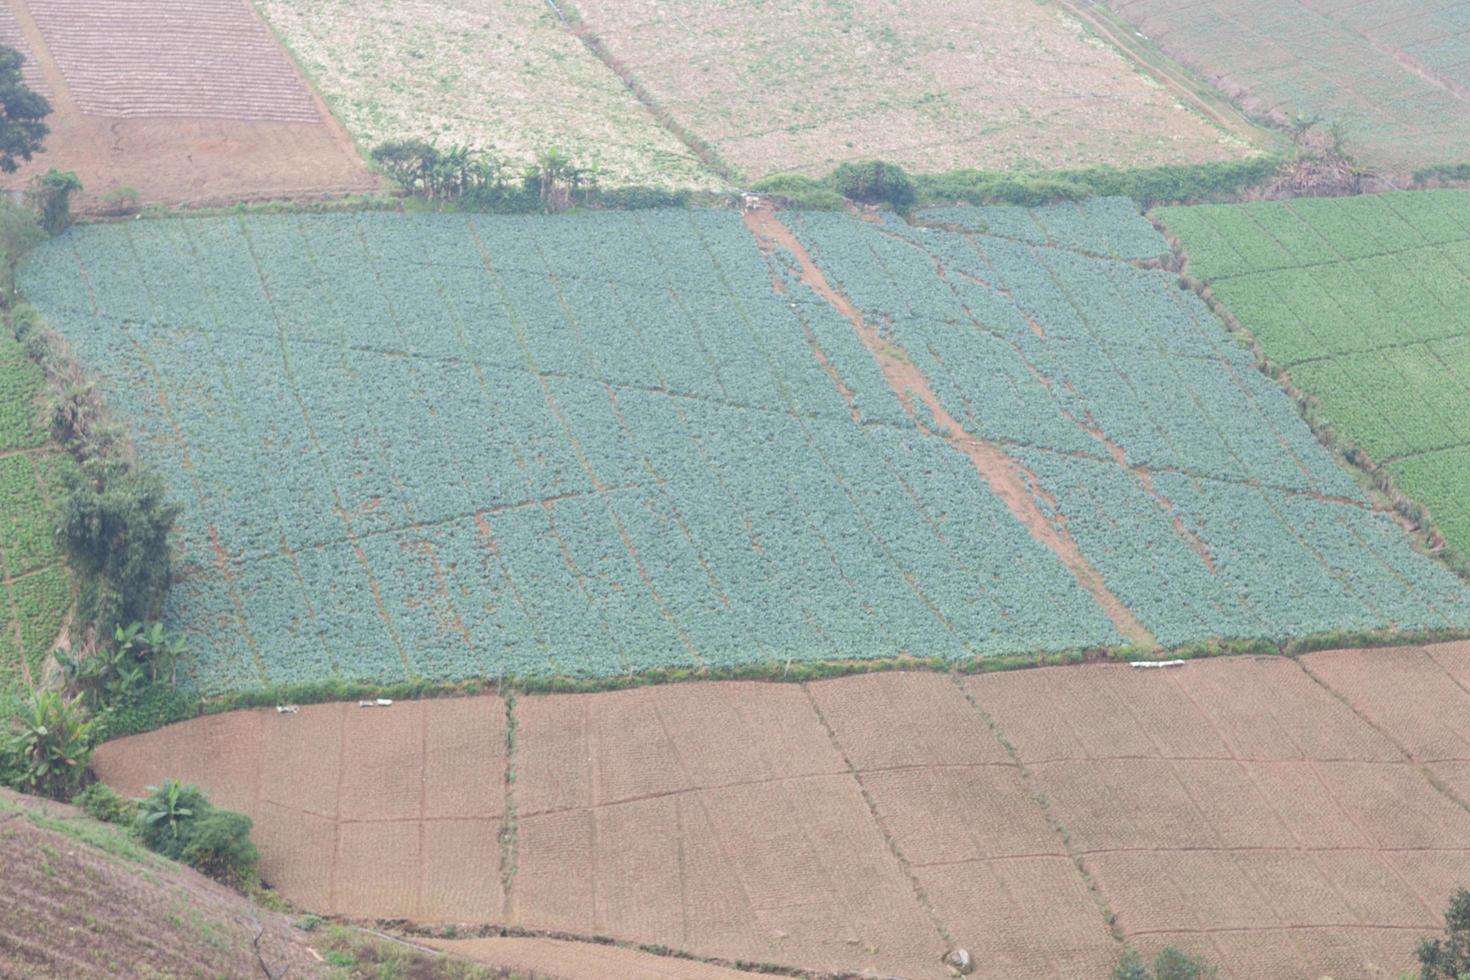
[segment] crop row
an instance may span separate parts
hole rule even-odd
[[[1470,501],[1463,492],[1470,477],[1470,415],[1470,215],[1470,194],[1459,191],[1432,191],[1331,199],[1161,210],[1159,216],[1181,240],[1195,273],[1208,280],[1214,293],[1259,340],[1267,356],[1289,368],[1293,384],[1317,399],[1320,419],[1387,467],[1401,488],[1426,505],[1454,548],[1470,554]]]
[[[888,233],[874,233],[838,216],[808,214],[790,219],[817,262],[909,354],[968,432],[1011,446],[1109,585],[1164,642],[1181,642],[1204,635],[1298,635],[1324,629],[1416,624],[1441,627],[1465,617],[1463,590],[1444,569],[1409,553],[1395,524],[1372,505],[1315,440],[1288,401],[1192,292],[1178,290],[1174,276],[1072,251],[982,235],[890,224]]]
[[[206,691],[331,675],[369,679],[561,674],[600,676],[648,669],[919,655],[952,658],[1118,644],[1116,629],[1074,575],[943,436],[917,428],[850,322],[797,279],[801,259],[782,249],[765,256],[734,213],[700,210],[528,217],[371,214],[163,220],[73,229],[26,260],[22,286],[103,375],[108,398],[186,508],[180,522],[184,572],[167,611],[199,652],[194,681]],[[967,431],[1002,446],[1031,475],[1037,500],[1151,630],[1166,642],[1373,626],[1463,624],[1470,600],[1453,576],[1408,549],[1194,296],[1163,275],[1056,244],[1139,239],[1137,213],[1067,227],[1052,211],[1037,215],[1049,244],[815,214],[796,223],[826,276],[869,313]]]

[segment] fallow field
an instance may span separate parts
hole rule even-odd
[[[1108,6],[1133,24],[1172,57],[1193,68],[1245,108],[1288,124],[1297,116],[1342,124],[1351,151],[1373,166],[1405,171],[1431,164],[1454,163],[1470,157],[1470,26],[1463,5],[1426,0],[1357,3],[1323,0],[1282,3],[1275,0],[1204,0],[1188,4],[1167,0],[1108,0]]]
[[[26,78],[48,97],[53,107],[45,152],[0,183],[15,188],[52,166],[77,172],[85,186],[83,205],[95,205],[109,192],[131,187],[143,203],[196,204],[256,198],[371,190],[376,184],[349,140],[250,6],[241,0],[6,0],[0,7],[0,42],[18,48],[27,59]]]
[[[920,172],[962,168],[1052,168],[1108,164],[1136,166],[1241,158],[1255,152],[1247,126],[1237,119],[1227,128],[1185,107],[1184,93],[1160,84],[1124,55],[1091,35],[1057,6],[1018,0],[966,4],[877,0],[837,3],[805,0],[774,5],[756,0],[729,0],[692,9],[679,5],[598,0],[577,0],[563,6],[581,29],[599,38],[615,64],[683,127],[711,145],[724,161],[749,179],[784,170],[822,175],[844,160],[877,156]]]
[[[459,698],[361,708],[354,704],[307,706],[284,716],[268,709],[207,717],[103,745],[95,761],[101,777],[126,794],[178,775],[256,818],[263,876],[291,899],[318,912],[473,928],[495,926],[650,944],[714,959],[767,962],[810,970],[930,978],[950,976],[939,955],[956,944],[973,952],[979,978],[1105,977],[1127,941],[1147,953],[1172,944],[1211,958],[1228,978],[1396,977],[1413,964],[1416,941],[1439,930],[1445,898],[1469,874],[1470,646],[1459,645],[1194,661],[1173,671],[1080,665],[974,676],[892,672],[798,684],[720,682],[665,685],[602,694]]]
[[[800,662],[916,656],[941,660],[1243,637],[1279,639],[1339,630],[1470,627],[1470,591],[1443,566],[1421,555],[1314,439],[1290,402],[1176,276],[1135,263],[1167,246],[1126,200],[1040,208],[942,209],[918,225],[841,215],[666,211],[514,217],[369,213],[158,220],[76,228],[33,253],[22,269],[22,289],[68,337],[181,502],[182,572],[166,612],[198,651],[190,684],[207,692],[334,676],[368,680],[624,675],[658,668],[773,669]]]
[[[38,399],[43,376],[6,329],[0,329],[0,583],[4,583],[0,612],[0,714],[7,715],[13,700],[39,681],[44,661],[56,641],[72,596],[70,575],[59,557],[52,534],[54,524],[47,506],[57,488],[59,461],[41,423]]]
[[[1322,420],[1381,465],[1403,491],[1426,506],[1453,550],[1470,557],[1470,315],[1470,192],[1433,191],[1161,210],[1158,215],[1182,241],[1192,270],[1258,339],[1267,356],[1288,370],[1292,384],[1317,399]]]
[[[531,161],[540,150],[558,148],[581,166],[595,166],[602,184],[648,184],[717,189],[724,183],[659,123],[612,72],[558,21],[544,0],[259,0],[258,8],[291,49],[365,153],[383,141],[413,138],[492,149],[518,166]]]

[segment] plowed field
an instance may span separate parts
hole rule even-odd
[[[1192,67],[1250,111],[1270,115],[1282,123],[1309,116],[1340,125],[1352,152],[1372,165],[1401,169],[1462,160],[1470,153],[1470,27],[1462,5],[1431,0],[1386,0],[1370,3],[1346,3],[1324,0],[1283,3],[1272,0],[1205,0],[1188,4],[1171,0],[1108,0],[1108,6],[1127,18],[1171,56]]]
[[[76,228],[30,254],[21,289],[73,343],[185,510],[178,525],[184,560],[165,613],[196,649],[188,682],[206,692],[335,676],[370,679],[620,675],[664,668],[782,670],[792,663],[919,656],[949,660],[1106,646],[1171,646],[1219,637],[1280,639],[1336,629],[1437,629],[1470,625],[1470,591],[1443,566],[1419,554],[1313,437],[1290,401],[1177,277],[1136,262],[1164,253],[1166,242],[1125,199],[1037,208],[958,208],[875,224],[842,214],[677,210],[520,217],[385,214],[264,216],[127,222]]]
[[[667,946],[718,961],[759,960],[817,970],[945,977],[938,957],[953,944],[971,949],[982,977],[1104,976],[1127,940],[1147,952],[1170,943],[1216,958],[1230,977],[1381,976],[1408,968],[1417,939],[1437,930],[1445,899],[1469,875],[1470,695],[1456,682],[1470,674],[1470,643],[1424,648],[1197,661],[1169,671],[1102,665],[959,677],[927,673],[883,673],[806,684],[696,683],[587,695],[487,697],[360,708],[354,704],[305,707],[294,715],[262,710],[202,719],[103,745],[96,763],[106,781],[131,794],[168,775],[192,780],[260,820],[263,874],[292,899],[316,911],[466,925],[498,925]],[[1422,691],[1433,698],[1437,722],[1423,723]]]
[[[84,183],[81,206],[95,204],[109,190],[131,187],[144,203],[213,203],[254,198],[365,191],[376,185],[345,132],[336,123],[245,0],[193,0],[183,5],[162,0],[7,0],[0,11],[0,42],[17,45],[27,58],[26,77],[50,98],[53,108],[45,153],[2,182],[16,188],[49,167],[76,171]]]

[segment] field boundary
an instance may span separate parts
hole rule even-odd
[[[1168,242],[1171,248],[1172,268],[1178,273],[1181,285],[1193,291],[1252,353],[1258,370],[1277,384],[1297,408],[1298,413],[1317,439],[1364,489],[1393,512],[1417,551],[1438,561],[1464,580],[1470,581],[1470,556],[1462,555],[1450,545],[1427,508],[1399,488],[1386,468],[1387,460],[1375,461],[1357,444],[1321,419],[1317,397],[1297,387],[1290,377],[1290,370],[1269,357],[1253,331],[1238,319],[1227,305],[1215,296],[1210,285],[1190,273],[1188,253],[1182,242],[1164,222],[1150,215],[1150,219]],[[1410,458],[1424,453],[1414,453],[1400,458]]]

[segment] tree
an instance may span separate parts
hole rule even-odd
[[[14,292],[14,278],[16,268],[21,257],[46,237],[37,222],[35,214],[8,201],[0,200],[0,249],[3,253],[3,264],[0,268],[0,306],[9,308]]]
[[[70,171],[59,171],[53,167],[44,174],[33,178],[31,186],[27,193],[28,198],[38,213],[41,227],[50,234],[58,234],[71,223],[70,200],[73,193],[81,190],[83,185],[77,175]]]
[[[0,769],[12,772],[20,790],[69,801],[77,788],[90,758],[91,742],[91,722],[87,721],[81,708],[55,691],[44,690],[32,694],[19,713],[12,718],[12,731],[0,754],[10,759],[0,759]]]
[[[48,100],[28,87],[23,80],[21,71],[25,57],[14,48],[0,45],[0,111],[0,167],[0,171],[13,174],[19,167],[17,158],[30,162],[35,153],[42,152],[42,141],[49,133],[49,128],[41,120],[52,112]]]
[[[875,160],[844,163],[835,170],[830,178],[836,191],[850,200],[872,204],[886,204],[898,211],[902,211],[913,205],[916,199],[916,190],[910,177],[900,166]]]
[[[1470,973],[1470,892],[1462,887],[1455,892],[1445,913],[1445,936],[1440,939],[1422,941],[1416,951],[1421,965],[1420,980],[1455,980]]]

